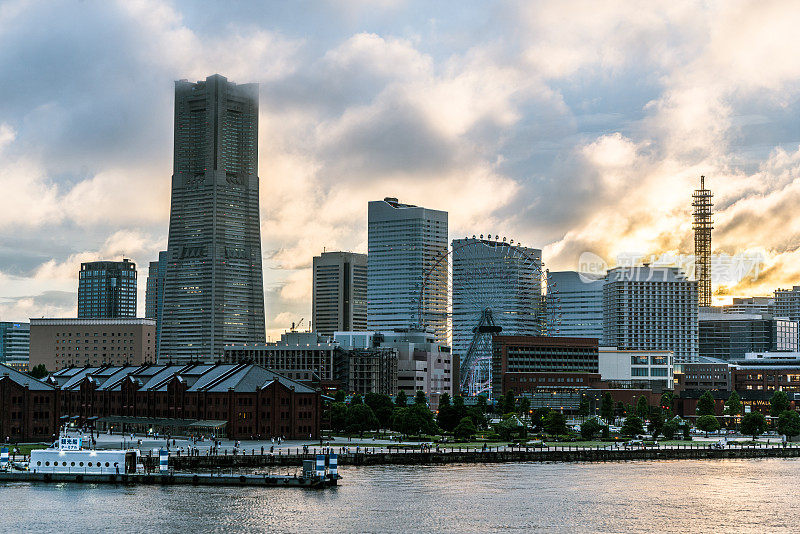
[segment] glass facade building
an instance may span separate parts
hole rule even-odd
[[[214,75],[196,83],[180,80],[175,85],[174,168],[173,172],[170,223],[164,287],[159,354],[159,359],[180,362],[221,359],[226,343],[265,343],[264,299],[260,233],[258,159],[258,84],[233,84],[221,75]]]
[[[572,271],[548,272],[548,304],[547,308],[548,332],[550,336],[592,338],[601,339],[603,332],[603,291],[604,279],[593,280],[584,274]]]
[[[30,337],[30,323],[4,322],[0,322],[0,362],[19,371],[24,372],[29,371]]]
[[[391,331],[397,329],[408,329],[415,325],[420,325],[433,331],[438,343],[448,344],[448,262],[446,258],[448,250],[448,214],[444,211],[434,210],[400,203],[396,198],[386,198],[381,201],[370,201],[368,207],[367,315],[368,329],[372,331]]]
[[[136,317],[137,297],[137,276],[136,265],[128,259],[124,259],[120,262],[112,261],[101,261],[82,263],[79,275],[78,300],[78,318],[115,318]]]
[[[156,340],[156,351],[158,350],[161,327],[161,317],[163,313],[164,289],[167,261],[167,252],[162,250],[159,254],[159,260],[154,262],[150,262],[149,267],[146,289],[145,310],[145,317],[156,320],[157,329]]]

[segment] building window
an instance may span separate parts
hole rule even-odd
[[[631,371],[631,375],[635,377],[642,377],[649,376],[647,368],[632,368]]]

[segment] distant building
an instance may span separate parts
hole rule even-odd
[[[98,430],[145,433],[151,430],[164,435],[200,435],[247,440],[283,436],[289,439],[318,439],[322,408],[320,394],[308,387],[256,365],[204,364],[184,365],[149,365],[116,367],[76,367],[61,370],[48,377],[48,381],[59,387],[61,420],[69,420],[79,426],[85,425]]]
[[[674,389],[674,380],[673,355],[671,351],[649,351],[623,350],[610,347],[600,347],[598,353],[599,372],[603,381],[613,388],[629,388],[650,389],[657,392]]]
[[[30,368],[42,363],[50,371],[72,366],[88,366],[156,363],[155,345],[156,333],[155,320],[142,318],[94,319],[54,318],[31,319],[30,330]]]
[[[334,354],[334,376],[340,387],[349,393],[367,394],[372,393],[393,396],[398,393],[398,354],[394,348],[360,348],[347,350],[337,349]]]
[[[313,258],[312,328],[320,334],[330,337],[337,331],[364,331],[367,327],[367,255],[348,252],[324,252],[319,256]]]
[[[218,74],[194,83],[182,80],[175,82],[174,132],[174,151],[167,264],[164,286],[164,298],[158,358],[163,361],[187,362],[199,360],[214,361],[222,357],[224,345],[234,343],[262,343],[266,340],[260,228],[258,160],[258,84],[234,84]]]
[[[337,344],[313,332],[288,332],[281,335],[280,341],[267,343],[237,344],[224,346],[224,361],[230,363],[253,363],[273,370],[281,375],[303,383],[326,386],[334,385],[334,354]]]
[[[154,262],[150,262],[146,290],[145,318],[156,319],[156,351],[158,352],[160,344],[161,324],[161,320],[163,313],[164,291],[164,285],[168,256],[166,251],[159,252],[159,260]]]
[[[734,297],[731,305],[722,306],[723,313],[740,314],[747,314],[776,315],[775,301],[774,297]]]
[[[366,332],[335,332],[334,339],[343,350],[377,348],[394,350],[397,354],[397,391],[403,391],[411,398],[420,390],[425,393],[433,410],[437,409],[440,395],[446,393],[452,396],[458,392],[459,361],[451,356],[450,347],[437,342],[434,333],[413,330],[407,331]]]
[[[419,325],[432,329],[438,343],[448,344],[447,308],[448,304],[448,262],[446,258],[448,251],[448,212],[399,203],[397,199],[388,197],[381,201],[370,201],[368,208],[368,292],[367,315],[368,329],[372,331],[406,330]]]
[[[125,258],[121,262],[115,261],[99,261],[82,263],[79,275],[78,300],[78,318],[121,318],[136,317],[137,297],[137,277],[136,264]]]
[[[604,279],[592,280],[589,275],[573,271],[548,272],[548,304],[547,308],[548,326],[548,334],[552,336],[602,339],[603,334],[603,291]]]
[[[764,351],[797,351],[798,346],[800,323],[786,318],[775,318],[768,314],[718,313],[701,312],[699,314],[699,356],[727,360],[743,359],[745,353]]]
[[[7,438],[11,443],[28,442],[49,442],[54,439],[59,427],[59,398],[57,390],[51,385],[35,379],[11,367],[0,364],[0,434],[4,442]]]
[[[29,370],[30,341],[30,323],[6,322],[0,322],[0,362],[21,372],[25,372]]]
[[[690,361],[698,357],[698,309],[697,282],[689,280],[680,269],[671,267],[646,267],[619,267],[608,271],[603,289],[603,345],[630,350],[668,350],[673,352],[676,362]]]
[[[501,241],[473,237],[452,240],[452,352],[463,364],[474,335],[473,330],[478,326],[483,310],[491,309],[494,323],[501,328],[504,335],[543,335],[541,250],[518,246]],[[491,360],[491,348],[487,346],[485,358]]]
[[[800,286],[793,286],[793,289],[778,289],[774,291],[775,305],[775,315],[781,317],[786,317],[792,320],[800,320]]]
[[[738,391],[769,391],[782,390],[788,393],[791,400],[795,400],[795,394],[800,393],[800,354],[765,353],[748,355],[748,358],[731,362],[731,387]]]

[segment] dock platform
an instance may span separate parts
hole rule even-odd
[[[11,482],[77,483],[92,484],[120,484],[218,486],[293,487],[317,489],[336,486],[338,482],[338,477],[331,476],[319,477],[300,477],[294,476],[238,474],[163,473],[146,474],[142,473],[120,474],[59,473],[21,472],[8,471],[0,473],[0,483]]]

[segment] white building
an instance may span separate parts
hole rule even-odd
[[[541,250],[511,245],[505,242],[473,238],[452,240],[452,352],[463,361],[473,337],[473,330],[478,324],[484,309],[491,309],[494,322],[501,327],[503,335],[542,335],[542,307]]]
[[[698,283],[688,279],[680,269],[672,267],[619,267],[608,271],[603,289],[603,312],[604,320],[602,345],[616,347],[620,349],[649,350],[669,350],[673,352],[676,362],[694,361],[698,355]]]
[[[332,336],[335,331],[366,331],[367,321],[367,255],[348,252],[324,252],[313,259],[312,326],[315,331],[326,336]]]
[[[589,275],[573,271],[548,272],[548,302],[547,311],[549,335],[563,337],[581,337],[601,339],[603,332],[603,291],[604,279],[594,280]]]
[[[598,351],[598,371],[603,381],[620,383],[641,382],[648,382],[651,386],[657,386],[663,389],[674,389],[674,357],[672,351],[642,350],[623,350],[612,347],[600,347]]]
[[[439,343],[447,343],[448,265],[446,257],[448,250],[448,212],[429,209],[400,203],[396,198],[386,198],[382,201],[370,201],[368,208],[367,324],[369,330],[375,331],[407,329],[419,323],[433,330]],[[421,296],[422,301],[420,318],[417,312]]]

